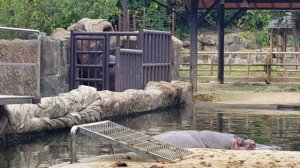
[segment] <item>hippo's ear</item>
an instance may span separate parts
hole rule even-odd
[[[244,142],[245,141],[241,138],[237,137],[233,144],[233,149],[236,150],[240,150],[240,147],[242,147]]]

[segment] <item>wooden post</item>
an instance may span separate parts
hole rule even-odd
[[[225,14],[224,5],[224,0],[221,0],[218,5],[218,80],[219,84],[224,84],[224,12]]]
[[[250,68],[250,53],[248,53],[247,56],[247,74],[249,77],[250,72],[249,74]]]
[[[213,70],[214,63],[213,65],[214,60],[214,56],[215,55],[211,54],[211,66],[210,70],[211,72],[211,76],[213,76],[213,72],[214,68]]]
[[[136,16],[135,12],[132,16],[133,18],[133,30],[136,31]]]
[[[129,27],[128,24],[129,23],[128,16],[128,0],[122,0],[123,15],[122,30],[124,31],[128,31],[127,28]]]
[[[131,11],[127,10],[127,13],[126,18],[127,16],[126,21],[126,31],[129,31],[130,29],[130,12]]]
[[[199,0],[191,0],[190,17],[191,15],[190,28],[190,81],[192,85],[192,91],[195,92],[197,91],[197,42],[198,24],[198,8]]]
[[[231,76],[231,72],[232,68],[231,65],[232,53],[230,51],[229,56],[229,73]]]
[[[146,29],[146,11],[144,7],[143,12],[143,29]]]
[[[118,19],[118,31],[122,31],[122,14],[123,13],[119,12]]]
[[[176,15],[174,11],[172,13],[172,35],[175,36],[175,29]]]

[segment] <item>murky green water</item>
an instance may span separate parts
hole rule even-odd
[[[265,111],[263,115],[245,110],[213,110],[203,109],[193,106],[186,107],[175,107],[156,111],[152,113],[127,117],[114,118],[113,121],[134,129],[150,134],[156,134],[171,130],[193,129],[198,130],[202,130],[206,129],[234,133],[241,137],[255,140],[257,143],[280,146],[283,150],[300,151],[300,115],[278,115],[273,113],[269,113]],[[48,133],[44,135],[33,138],[29,141],[24,142],[14,145],[0,148],[0,168],[8,167],[15,168],[48,167],[52,165],[67,161],[69,160],[69,130],[57,131]],[[79,158],[89,157],[108,153],[108,148],[96,140],[88,137],[79,136],[77,145],[78,149],[77,153]]]

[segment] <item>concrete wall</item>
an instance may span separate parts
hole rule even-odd
[[[58,95],[60,93],[64,93],[69,91],[69,78],[69,54],[70,46],[69,48],[70,43],[68,38],[63,38],[59,39],[47,36],[42,37],[41,63],[41,97],[52,96]]]
[[[24,40],[16,39],[14,40],[0,40],[0,62],[2,62],[0,65],[0,94],[9,95],[37,95],[36,85],[37,87],[37,67],[33,66],[26,65],[25,67],[15,63],[32,63],[36,64],[38,61],[38,47],[37,40]]]

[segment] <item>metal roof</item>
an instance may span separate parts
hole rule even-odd
[[[224,3],[225,9],[238,9],[243,7],[248,9],[251,10],[300,10],[300,0],[223,0],[225,1]],[[201,9],[206,9],[210,7],[215,1],[216,0],[199,0],[199,3],[198,8]],[[191,0],[186,0],[188,5],[189,7],[190,5]]]

